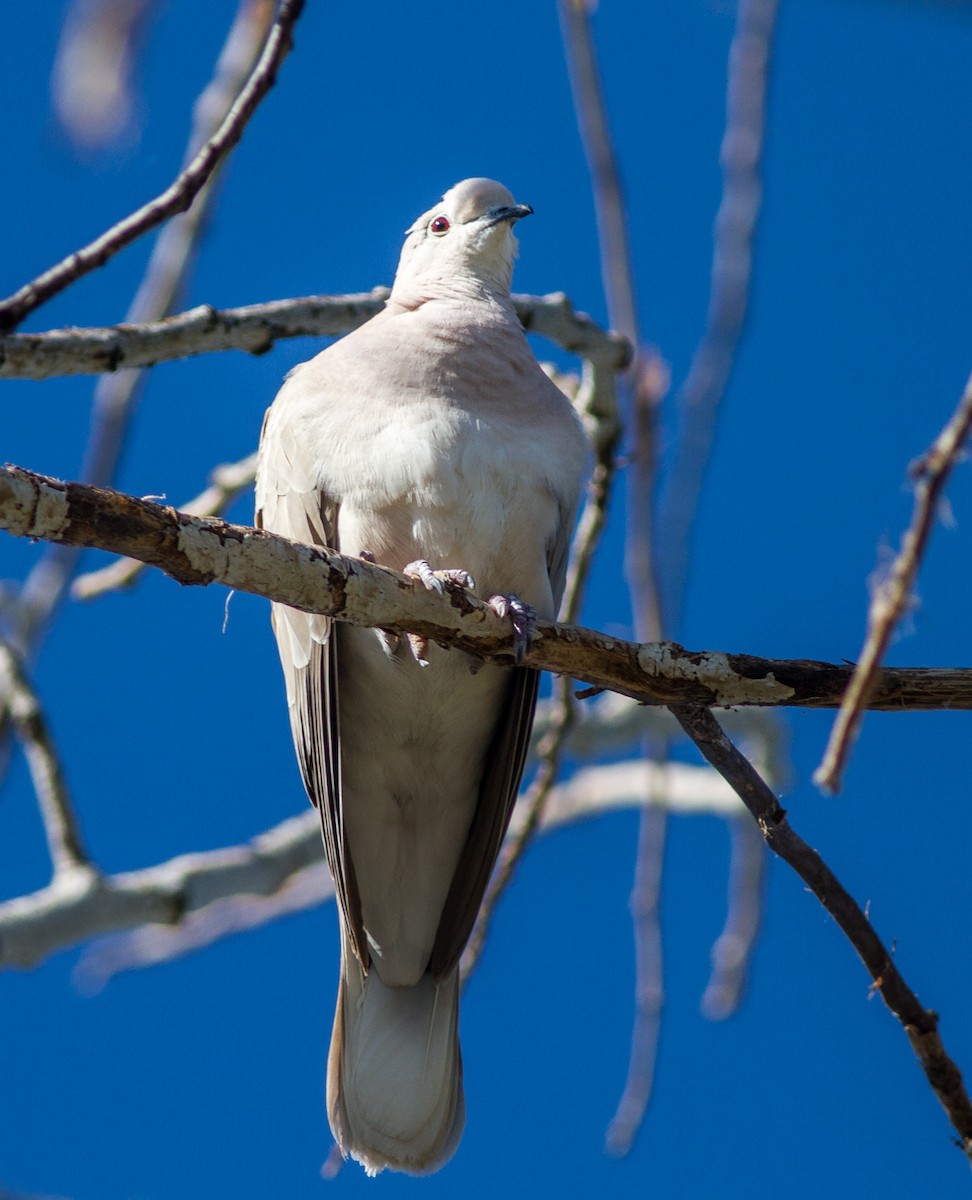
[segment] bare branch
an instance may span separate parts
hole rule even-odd
[[[635,956],[634,989],[635,1012],[631,1033],[629,1060],[624,1083],[616,1108],[605,1133],[605,1148],[608,1153],[620,1157],[628,1154],[643,1123],[653,1088],[664,1002],[663,944],[660,905],[668,811],[657,803],[653,794],[649,792],[642,796],[632,887],[629,899]],[[650,764],[661,776],[671,766],[666,761],[666,748],[661,746],[652,752]],[[663,778],[651,782],[660,790],[664,789]]]
[[[611,322],[639,347],[641,343],[628,223],[619,166],[601,82],[590,17],[593,5],[585,0],[560,0],[558,8],[577,121],[592,181],[600,249],[601,272]],[[612,1153],[625,1154],[643,1118],[651,1091],[662,1003],[662,942],[658,903],[665,839],[666,813],[649,805],[641,815],[631,908],[634,922],[636,973],[635,984],[636,1012],[627,1077],[617,1113],[607,1133],[607,1144]],[[627,391],[634,443],[633,466],[628,485],[628,531],[625,560],[637,638],[642,641],[661,639],[662,627],[655,567],[653,524],[656,457],[655,427],[658,404],[667,389],[667,378],[657,357],[638,349]],[[661,761],[666,753],[665,743],[645,744],[644,751]]]
[[[182,584],[202,585],[214,582],[359,625],[420,634],[441,645],[459,648],[488,661],[511,662],[513,641],[507,624],[466,590],[454,589],[442,598],[385,568],[293,542],[274,534],[212,518],[191,517],[176,510],[107,489],[62,482],[15,467],[0,467],[0,526],[15,535],[100,548],[157,566]],[[772,660],[720,652],[690,652],[672,642],[637,644],[586,629],[540,620],[525,663],[651,704],[677,704],[836,707],[852,671],[848,667],[800,660]],[[887,711],[972,708],[972,668],[899,668],[881,670],[868,706]]]
[[[217,131],[250,78],[268,35],[273,11],[269,0],[241,0],[216,64],[212,79],[196,101],[185,159],[190,162]],[[157,238],[139,287],[127,313],[130,322],[152,321],[168,313],[184,287],[204,223],[211,211],[218,173],[209,178],[188,211],[168,223]],[[99,380],[95,390],[89,434],[80,475],[93,484],[110,484],[145,379],[140,371],[127,371]],[[32,569],[21,590],[12,625],[12,638],[19,651],[26,655],[35,650],[40,637],[62,599],[80,553],[73,548],[61,546],[51,548]]]
[[[839,790],[844,769],[878,676],[879,668],[894,630],[909,602],[920,565],[926,550],[949,474],[959,460],[972,423],[972,380],[970,376],[958,407],[931,447],[910,469],[916,482],[914,508],[911,524],[903,537],[900,550],[886,579],[875,587],[869,611],[867,636],[832,729],[823,760],[813,777],[818,786],[831,793]]]
[[[311,809],[274,827],[247,844],[204,854],[185,855],[158,866],[101,881],[105,890],[98,905],[80,888],[65,888],[55,895],[48,889],[0,905],[0,968],[32,965],[60,950],[110,931],[129,930],[93,943],[78,965],[77,978],[84,989],[98,989],[117,973],[181,957],[227,936],[269,923],[290,913],[311,908],[333,898],[333,884],[323,861],[319,817]],[[655,767],[640,761],[631,761],[583,769],[552,791],[540,825],[542,833],[608,812],[642,807],[647,789],[674,812],[688,815],[713,813],[731,819],[743,812],[741,802],[724,780],[709,768],[677,764],[664,774],[664,791],[653,786]],[[508,837],[518,838],[529,815],[526,800],[521,799],[514,812]],[[156,904],[155,915],[144,916],[148,904]]]
[[[293,28],[304,6],[304,0],[281,0],[280,7],[262,54],[249,80],[217,131],[205,144],[193,160],[166,190],[87,245],[46,271],[0,303],[0,330],[9,331],[42,304],[91,271],[103,265],[117,252],[173,215],[186,210],[227,154],[239,142],[248,121],[275,81],[278,69],[291,48]]]
[[[158,0],[74,0],[66,14],[51,78],[52,103],[59,123],[75,148],[84,151],[100,150],[119,141],[137,125],[138,99],[132,85],[137,52],[152,9],[158,7]]]
[[[771,789],[725,735],[710,710],[694,706],[672,706],[674,715],[705,757],[733,787],[755,819],[766,844],[795,870],[843,930],[871,976],[874,986],[903,1027],[932,1088],[960,1137],[963,1151],[972,1160],[972,1106],[958,1068],[946,1052],[938,1033],[938,1016],[924,1008],[904,980],[892,956],[874,930],[866,915],[819,855],[796,834]]]
[[[267,353],[277,340],[302,336],[339,336],[359,326],[380,311],[388,295],[388,288],[375,288],[371,293],[296,298],[221,310],[204,305],[168,318],[99,328],[54,330],[41,333],[9,334],[0,338],[0,378],[44,379],[62,375],[107,373],[130,367],[143,367],[214,351],[236,349],[255,354]],[[543,297],[513,296],[513,302],[526,331],[546,336],[566,349],[612,370],[622,370],[630,360],[631,348],[622,336],[606,332],[585,314],[575,312],[566,295],[556,293]]]
[[[210,473],[210,484],[204,491],[181,506],[181,511],[198,516],[220,515],[241,494],[253,485],[258,455],[254,453],[241,461],[218,466]],[[72,598],[80,600],[88,600],[112,591],[132,587],[145,568],[145,564],[131,558],[119,558],[102,568],[77,577],[71,588]]]
[[[54,875],[89,864],[90,860],[84,848],[58,753],[38,698],[26,677],[19,658],[6,642],[0,640],[0,683],[8,699],[9,710],[15,730],[24,747],[45,831]]]
[[[726,95],[726,125],[721,147],[722,195],[715,223],[709,299],[705,327],[675,402],[681,418],[673,462],[667,476],[659,506],[664,609],[674,623],[678,621],[688,570],[686,549],[691,543],[693,526],[720,405],[729,381],[748,310],[755,238],[762,200],[761,162],[765,133],[769,72],[778,0],[738,0],[736,23],[729,54]]]
[[[628,226],[619,167],[611,135],[590,25],[590,0],[559,0],[558,9],[578,125],[592,182],[597,219],[602,279],[612,324],[637,345],[639,325],[635,305]]]
[[[730,873],[728,889],[728,904],[725,924],[711,951],[712,971],[700,1005],[704,1015],[713,1020],[722,1020],[732,1015],[738,1008],[746,983],[751,959],[761,925],[765,879],[766,854],[758,828],[746,815],[727,822],[730,838]]]
[[[279,824],[244,845],[209,852],[184,855],[151,868],[106,878],[87,868],[75,868],[57,874],[51,884],[38,892],[0,903],[0,967],[30,967],[72,944],[108,931],[151,924],[173,924],[219,900],[242,893],[267,896],[278,892],[299,871],[320,860],[322,851],[317,813],[310,812]]]

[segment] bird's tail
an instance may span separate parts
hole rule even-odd
[[[421,1175],[437,1170],[455,1153],[465,1122],[461,1055],[458,1037],[458,968],[437,985],[427,972],[414,987],[393,987],[383,984],[374,966],[366,976],[353,952],[345,944],[342,955],[342,971],[328,1064],[327,1103],[331,1128],[342,1151],[360,1162],[371,1175],[385,1168]]]

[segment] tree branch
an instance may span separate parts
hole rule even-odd
[[[729,54],[726,93],[726,121],[721,147],[722,193],[715,221],[709,297],[704,329],[674,403],[679,421],[673,460],[666,477],[659,507],[660,554],[664,611],[677,630],[689,569],[686,548],[692,544],[693,526],[715,432],[718,413],[730,379],[748,311],[755,241],[762,200],[761,161],[764,147],[771,58],[779,0],[738,0],[736,23]]]
[[[164,319],[105,327],[60,329],[39,333],[9,334],[0,338],[0,378],[44,379],[64,375],[109,373],[123,368],[140,367],[231,348],[263,355],[277,340],[302,336],[339,336],[353,330],[380,311],[389,293],[387,288],[377,288],[369,293],[295,298],[221,310],[204,305]],[[517,295],[512,298],[519,317],[526,330],[549,338],[565,349],[616,372],[630,362],[631,348],[622,336],[602,330],[588,315],[575,312],[568,298],[560,292],[542,297]]]
[[[18,737],[23,745],[44,827],[54,875],[89,863],[68,791],[59,755],[39,701],[25,674],[20,659],[6,641],[0,640],[0,684],[8,700],[10,714]]]
[[[751,812],[767,845],[794,869],[837,922],[871,975],[874,987],[902,1025],[929,1081],[960,1137],[963,1151],[972,1160],[972,1107],[958,1067],[947,1054],[937,1032],[938,1018],[934,1011],[926,1010],[906,983],[889,952],[875,932],[864,912],[817,853],[795,833],[776,797],[749,762],[727,738],[710,710],[695,706],[672,706],[672,711],[708,762],[729,782]]]
[[[135,931],[93,946],[78,969],[85,986],[98,987],[119,971],[180,957],[232,933],[270,922],[283,914],[312,907],[333,897],[333,884],[324,864],[319,815],[309,808],[243,844],[214,851],[183,855],[149,868],[108,877],[75,872],[34,893],[0,903],[0,969],[30,968],[57,952],[103,934],[123,930]],[[582,769],[552,792],[539,829],[546,831],[611,811],[641,807],[655,767],[636,761]],[[674,812],[735,817],[743,811],[737,796],[717,773],[708,768],[678,764],[666,774],[664,792],[654,789],[660,800]],[[514,811],[508,836],[518,837],[527,814],[522,800]]]
[[[79,483],[65,483],[15,467],[0,467],[0,527],[15,535],[98,548],[136,558],[161,569],[182,584],[206,585],[213,582],[359,625],[420,634],[441,645],[461,649],[484,660],[511,663],[512,641],[508,625],[465,589],[454,589],[442,598],[385,568],[299,544],[268,532],[211,518],[194,517],[126,494]],[[846,666],[800,660],[766,660],[747,655],[688,651],[672,642],[637,644],[591,630],[541,620],[525,661],[528,665],[581,680],[597,689],[613,691],[647,704],[675,704],[837,707],[852,671]],[[972,668],[901,668],[880,670],[868,707],[888,711],[972,708]]]
[[[14,328],[28,315],[67,287],[106,262],[116,253],[173,215],[186,210],[227,154],[239,141],[249,119],[275,82],[277,72],[292,45],[292,30],[304,6],[304,0],[281,0],[280,7],[262,53],[247,83],[216,132],[166,190],[85,246],[46,271],[0,303],[0,330],[8,331]]]
[[[818,786],[831,793],[837,791],[879,670],[895,627],[908,605],[920,565],[924,556],[949,474],[959,460],[972,423],[972,380],[970,376],[958,406],[932,446],[911,468],[911,475],[916,480],[914,509],[911,523],[902,540],[901,548],[886,579],[875,587],[869,611],[867,636],[832,729],[823,760],[813,777]]]
[[[238,462],[221,464],[211,471],[209,486],[202,492],[181,506],[181,511],[196,516],[217,516],[242,493],[253,485],[257,463],[257,454],[255,453]],[[129,558],[119,557],[103,568],[78,576],[71,587],[72,598],[79,600],[88,600],[110,592],[132,587],[145,568],[145,563]]]

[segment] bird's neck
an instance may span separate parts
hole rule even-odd
[[[388,304],[402,308],[414,310],[429,302],[441,301],[475,307],[483,312],[491,309],[497,318],[508,319],[514,311],[510,297],[509,278],[500,279],[480,274],[466,274],[450,273],[449,278],[425,275],[395,281]]]

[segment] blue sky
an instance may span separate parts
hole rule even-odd
[[[673,821],[663,894],[667,1005],[654,1102],[633,1153],[622,1162],[604,1156],[603,1133],[623,1084],[632,1011],[632,947],[627,909],[637,820],[623,813],[562,831],[536,844],[503,905],[462,1011],[468,1126],[454,1163],[425,1182],[347,1170],[327,1185],[317,1175],[329,1146],[322,1092],[339,952],[332,908],[306,913],[163,967],[120,977],[94,998],[72,987],[73,950],[30,973],[0,977],[0,1186],[89,1200],[389,1194],[744,1197],[956,1197],[968,1187],[968,1167],[898,1028],[834,924],[783,863],[771,863],[767,914],[747,1001],[728,1023],[707,1023],[697,1010],[725,900],[727,831],[712,817]],[[861,646],[869,575],[910,518],[906,465],[927,447],[954,407],[969,371],[972,8],[901,0],[789,0],[779,19],[766,154],[766,188],[749,329],[727,399],[705,488],[681,639],[689,646],[785,657],[853,659]],[[315,292],[360,291],[391,280],[403,229],[454,181],[475,173],[503,179],[537,214],[520,228],[519,292],[567,291],[578,307],[605,321],[588,177],[574,127],[554,5],[399,5],[383,0],[370,6],[309,3],[292,55],[233,158],[187,303],[238,304]],[[264,602],[237,595],[226,635],[220,591],[183,589],[159,575],[129,594],[66,607],[35,668],[90,845],[105,870],[124,870],[244,839],[303,806]],[[946,1047],[972,1072],[967,715],[869,715],[840,798],[823,798],[810,783],[832,718],[799,709],[789,713],[795,780],[783,799],[795,825],[863,904],[922,1002],[940,1012]],[[705,313],[732,4],[727,0],[642,4],[602,1],[595,28],[628,194],[644,333],[682,379]],[[235,5],[170,0],[153,26],[144,54],[145,121],[139,144],[95,163],[74,160],[52,127],[46,89],[62,6],[26,6],[0,46],[7,182],[0,195],[4,295],[168,184],[181,156],[192,102],[208,76]],[[213,464],[248,454],[283,373],[318,348],[309,340],[282,344],[261,359],[231,354],[160,366],[148,384],[116,484],[137,494],[195,495]],[[896,664],[957,665],[970,661],[969,468],[960,467],[948,489],[956,525],[936,528],[914,611],[888,657]],[[78,477],[92,383],[82,380],[8,384],[0,458],[64,478]],[[21,759],[0,791],[0,895],[14,895],[45,883],[44,843]],[[28,328],[121,320],[149,252],[145,242],[45,307]],[[624,505],[616,505],[583,622],[621,634],[631,631],[621,567]],[[0,540],[0,578],[21,577],[41,549]],[[230,515],[249,520],[249,499]]]

